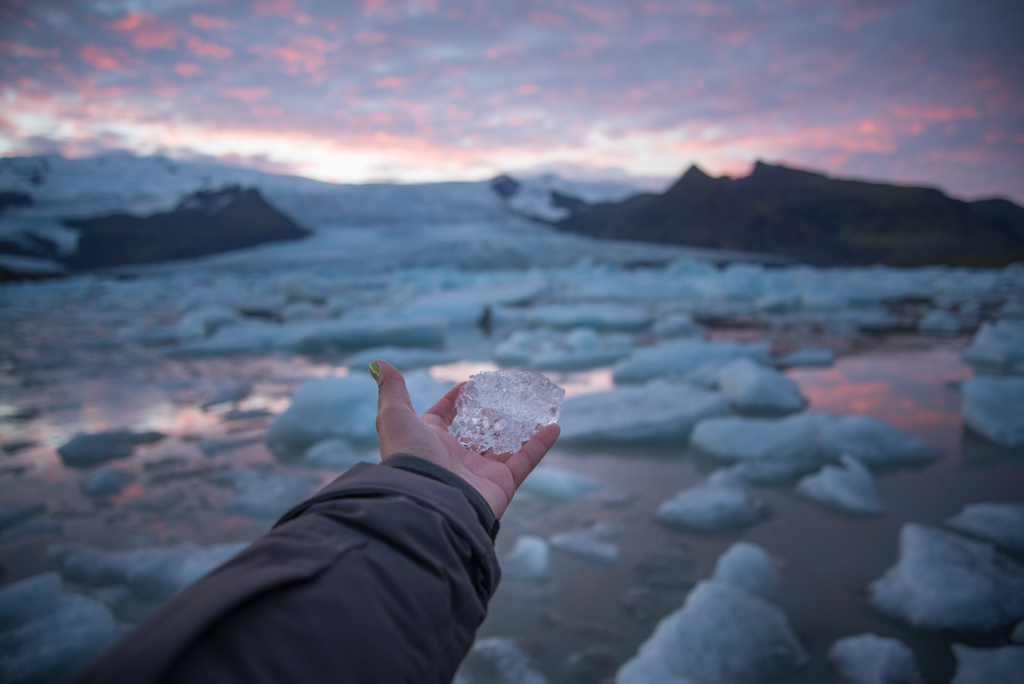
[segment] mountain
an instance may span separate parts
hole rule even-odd
[[[830,178],[826,175],[758,162],[749,176],[737,179],[710,177],[694,165],[663,194],[640,194],[617,203],[599,203],[557,222],[560,230],[601,238],[623,239],[787,255],[816,265],[863,265],[877,263],[898,266],[937,264],[976,266],[1001,266],[1024,259],[1024,208],[1002,199],[967,202],[951,198],[935,188],[900,186]]]

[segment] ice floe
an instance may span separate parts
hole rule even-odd
[[[691,531],[708,533],[750,526],[762,520],[766,514],[765,506],[740,484],[729,479],[712,477],[708,481],[680,491],[673,497],[660,504],[656,516],[657,521],[670,527]]]
[[[219,304],[212,304],[188,313],[180,319],[175,328],[175,336],[180,341],[185,341],[206,338],[216,332],[219,328],[240,322],[242,318],[235,310]]]
[[[535,326],[546,326],[558,329],[570,329],[584,327],[600,331],[636,332],[647,328],[654,319],[653,313],[635,305],[578,303],[580,304],[552,304],[538,305],[525,309],[521,313],[523,322]]]
[[[662,376],[682,376],[705,364],[716,364],[723,365],[737,358],[746,357],[767,364],[770,360],[770,348],[768,342],[746,343],[705,341],[700,339],[684,338],[649,347],[638,347],[626,358],[616,363],[613,368],[613,377],[616,383],[640,383]]]
[[[621,559],[621,552],[617,544],[611,541],[616,536],[614,528],[606,523],[597,523],[585,529],[554,534],[549,537],[551,547],[591,560],[610,565],[618,564]]]
[[[520,486],[519,490],[561,501],[571,501],[601,490],[605,489],[605,484],[568,470],[553,466],[541,465],[532,472]]]
[[[963,352],[963,358],[969,363],[1006,369],[1024,361],[1024,320],[1005,319],[997,321],[984,323],[975,334],[969,348]]]
[[[219,544],[203,548],[188,544],[170,547],[148,548],[123,551],[109,551],[82,545],[55,545],[50,547],[48,553],[50,561],[58,570],[65,581],[92,588],[119,586],[126,588],[139,600],[158,603],[169,599],[241,551],[248,544],[235,542]]]
[[[779,356],[776,360],[776,364],[782,368],[801,367],[827,367],[833,365],[835,361],[835,352],[827,348],[810,347],[796,350]]]
[[[728,398],[734,408],[746,412],[773,414],[786,414],[802,410],[807,404],[807,400],[802,396],[796,383],[784,375],[774,370],[761,366],[748,358],[739,358],[722,367],[717,376],[719,391]]]
[[[126,475],[121,471],[113,468],[103,467],[90,474],[81,484],[81,492],[87,496],[97,497],[110,496],[119,493],[124,487],[127,481]]]
[[[837,462],[843,454],[854,457],[862,463],[870,467],[896,466],[926,463],[940,457],[941,453],[938,449],[883,422],[867,416],[855,414],[822,421],[818,437],[823,457]]]
[[[966,323],[962,318],[951,312],[940,309],[935,309],[925,314],[918,323],[918,330],[923,333],[944,334],[955,334],[966,328]]]
[[[371,362],[379,359],[385,361],[401,371],[405,371],[423,367],[450,363],[457,360],[457,356],[449,352],[431,349],[408,348],[390,346],[373,348],[358,353],[346,359],[346,365],[354,372],[363,372]]]
[[[316,443],[308,449],[298,463],[309,467],[344,471],[360,462],[379,463],[380,459],[379,451],[375,449],[358,449],[346,440],[337,438],[327,438]]]
[[[651,332],[654,336],[667,338],[673,337],[697,335],[701,334],[703,330],[702,326],[696,323],[690,313],[682,312],[673,312],[660,317],[656,321],[651,328]]]
[[[977,377],[964,383],[962,387],[964,396],[963,413],[965,424],[975,432],[994,443],[1007,448],[1018,448],[1024,446],[1024,379],[1008,378]]]
[[[782,583],[777,560],[773,558],[761,547],[749,542],[741,541],[733,544],[717,559],[712,577],[714,581],[724,582],[740,588],[769,601],[775,601],[781,593]]]
[[[37,503],[20,503],[16,504],[8,504],[0,505],[0,531],[41,514],[46,511],[46,505]]]
[[[529,656],[512,640],[499,637],[490,637],[477,640],[463,662],[456,678],[456,683],[461,678],[469,684],[547,684],[548,680]]]
[[[625,334],[615,334],[599,335],[590,328],[579,328],[563,334],[544,328],[517,331],[495,347],[494,360],[501,365],[520,366],[537,370],[552,370],[563,371],[580,370],[611,364],[628,354],[633,346],[632,337]]]
[[[79,434],[56,450],[65,465],[84,467],[94,465],[109,460],[130,457],[138,445],[155,443],[163,439],[164,435],[157,432],[136,433],[125,430],[120,430],[89,434]]]
[[[706,454],[726,461],[790,463],[796,466],[810,467],[819,463],[817,438],[821,425],[829,420],[829,415],[817,413],[804,413],[779,419],[729,417],[715,417],[700,421],[694,429],[690,441],[691,445]]]
[[[818,472],[807,476],[799,481],[796,488],[798,492],[828,508],[855,515],[881,515],[885,510],[871,473],[857,459],[844,454],[841,458],[841,466],[827,465]]]
[[[86,596],[64,593],[57,573],[49,572],[10,584],[0,589],[0,680],[9,684],[29,684],[63,681],[86,668],[118,640],[122,632],[110,610]]]
[[[685,384],[665,381],[653,381],[645,385],[617,387],[610,391],[572,397],[563,402],[560,443],[565,444],[584,442],[597,443],[652,441],[685,441],[696,423],[704,418],[728,414],[728,400],[722,395]]]
[[[959,514],[947,520],[946,525],[954,530],[992,543],[1012,553],[1024,554],[1024,503],[977,503],[967,505]]]
[[[999,648],[975,648],[960,644],[953,644],[952,648],[957,661],[957,673],[950,684],[1024,684],[1024,646],[1006,646]]]
[[[829,649],[828,657],[835,671],[839,684],[916,684],[921,678],[913,651],[899,639],[882,637],[872,633],[865,633],[837,640]]]
[[[927,629],[989,632],[1009,625],[1024,617],[1024,568],[998,552],[994,546],[949,534],[939,529],[909,522],[902,527],[899,540],[899,558],[896,565],[868,586],[869,604],[885,614],[919,628]]]
[[[229,512],[256,518],[278,518],[292,507],[311,495],[319,483],[319,479],[302,475],[281,474],[252,468],[239,468],[219,475],[214,481],[231,486],[235,496],[225,509]]]
[[[699,583],[687,597],[683,606],[660,621],[652,634],[639,648],[635,656],[622,665],[615,677],[616,684],[650,684],[654,682],[732,682],[747,684],[768,684],[780,680],[807,660],[807,656],[782,611],[759,597],[725,582],[705,581]]]
[[[540,537],[529,535],[523,535],[517,539],[511,551],[502,557],[500,564],[503,576],[513,579],[537,582],[546,580],[550,571],[550,549],[546,540]]]

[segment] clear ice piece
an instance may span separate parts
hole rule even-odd
[[[566,391],[540,374],[516,371],[492,371],[473,375],[462,389],[456,403],[457,415],[448,430],[467,448],[480,454],[493,447],[495,453],[514,453],[544,426],[558,421],[561,415],[561,406]]]

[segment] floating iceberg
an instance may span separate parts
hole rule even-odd
[[[562,501],[571,501],[582,497],[605,488],[603,484],[580,475],[572,471],[552,466],[541,465],[531,472],[521,486],[521,490],[534,494]]]
[[[696,335],[702,334],[703,328],[695,322],[691,314],[683,312],[677,312],[668,314],[658,319],[651,328],[651,333],[658,337],[674,337]]]
[[[1007,369],[1024,361],[1024,320],[1005,319],[994,322],[986,322],[977,331],[969,348],[964,353],[962,358],[969,363],[996,367]]]
[[[881,637],[872,633],[865,633],[858,635],[844,638],[835,642],[829,650],[828,655],[840,684],[916,684],[921,678],[913,652],[908,646],[898,639]]]
[[[777,561],[770,556],[761,546],[744,541],[733,543],[717,560],[712,577],[715,581],[727,583],[770,601],[777,599],[781,593],[782,584]]]
[[[989,632],[1007,626],[1024,617],[1024,568],[999,553],[994,546],[961,538],[931,527],[908,522],[900,532],[899,562],[868,587],[870,605],[881,612],[918,628]]]
[[[636,332],[647,328],[653,320],[653,315],[642,307],[619,304],[551,304],[534,306],[523,312],[524,322],[536,326],[547,326],[559,329],[569,329],[585,327],[600,331]]]
[[[781,610],[747,591],[719,581],[705,581],[698,584],[688,596],[683,606],[659,622],[653,633],[639,648],[635,656],[622,665],[615,677],[615,684],[632,684],[708,682],[730,682],[740,684],[768,684],[781,680],[790,672],[806,662],[806,654]]]
[[[263,471],[251,468],[243,468],[230,471],[219,476],[216,481],[230,485],[235,496],[225,509],[232,513],[257,518],[277,518],[311,495],[319,483],[319,479],[302,475],[289,475]]]
[[[610,565],[618,564],[621,559],[621,553],[619,547],[610,540],[615,536],[612,528],[605,523],[596,523],[588,528],[570,532],[556,533],[549,538],[549,542],[552,547],[587,559]]]
[[[80,545],[56,545],[49,548],[49,559],[57,568],[64,580],[91,587],[125,586],[139,600],[153,602],[166,601],[206,574],[222,564],[246,547],[247,543],[226,543],[203,548],[187,544],[172,547],[139,549],[126,551],[108,551]]]
[[[770,360],[770,347],[767,342],[751,343],[717,342],[686,338],[648,347],[637,348],[626,358],[616,363],[612,370],[615,383],[641,383],[660,376],[681,376],[705,364],[716,364],[723,365],[737,358],[746,357],[767,364]]]
[[[460,677],[469,684],[547,684],[547,680],[530,657],[514,642],[508,639],[497,637],[477,639],[463,663],[455,680],[457,683]]]
[[[1024,684],[1024,646],[1006,646],[999,648],[975,648],[959,644],[953,644],[952,648],[957,660],[957,673],[950,684]]]
[[[380,359],[385,361],[401,371],[405,371],[428,366],[446,364],[458,360],[457,356],[449,352],[430,349],[408,348],[389,346],[369,349],[349,357],[346,361],[346,365],[354,372],[363,372],[372,361]]]
[[[963,412],[965,424],[974,431],[995,444],[1008,448],[1018,448],[1024,446],[1024,379],[977,377],[963,384],[964,401]]]
[[[306,451],[298,464],[315,468],[343,471],[361,462],[380,463],[379,451],[375,450],[370,451],[357,449],[348,441],[336,438],[330,438],[317,442]]]
[[[650,441],[685,441],[696,423],[704,418],[728,414],[728,402],[722,395],[685,384],[662,381],[654,381],[642,386],[617,387],[610,391],[568,398],[563,405],[560,443],[600,443]]]
[[[965,328],[965,322],[958,316],[948,311],[940,309],[929,311],[929,312],[922,317],[918,324],[918,330],[923,333],[944,334],[956,334]]]
[[[947,520],[946,525],[954,530],[995,544],[1012,553],[1024,555],[1024,503],[978,503],[968,505],[957,515]]]
[[[611,364],[629,353],[633,346],[632,337],[622,334],[612,334],[600,336],[590,328],[578,328],[568,333],[562,334],[544,328],[528,331],[518,331],[494,348],[494,359],[498,364],[521,366],[538,370],[555,370],[560,371],[581,370]]]
[[[800,367],[827,367],[833,365],[835,361],[835,352],[827,348],[812,348],[799,349],[782,355],[776,359],[777,365],[783,368]]]
[[[523,535],[517,539],[512,550],[502,558],[500,563],[503,576],[514,579],[536,582],[546,580],[550,571],[550,549],[548,544],[543,538],[530,535]]]
[[[720,471],[724,475],[736,482],[747,484],[781,484],[791,482],[809,473],[819,467],[816,462],[800,460],[752,460],[740,461]]]
[[[830,417],[817,413],[806,413],[779,419],[767,419],[732,417],[710,418],[700,421],[694,429],[690,442],[692,446],[711,456],[728,461],[791,463],[797,466],[811,466],[819,463],[817,438],[820,427]]]
[[[941,452],[921,440],[906,434],[894,427],[870,417],[861,415],[849,415],[822,422],[819,439],[823,457],[837,462],[843,454],[853,457],[869,467],[908,465],[925,463],[940,457]]]
[[[557,422],[561,414],[561,406],[565,391],[540,374],[516,371],[492,371],[473,375],[460,391],[455,406],[457,413],[448,431],[470,450],[480,453],[493,449],[496,454],[516,452],[543,427]]]
[[[12,526],[18,523],[36,516],[46,511],[45,504],[27,503],[20,504],[8,504],[0,505],[0,531]]]
[[[718,390],[729,399],[733,407],[741,411],[760,413],[785,414],[802,410],[807,404],[807,400],[802,396],[796,383],[781,373],[761,366],[748,358],[739,358],[724,366],[718,373]]]
[[[89,434],[80,434],[56,450],[65,465],[80,467],[94,465],[108,460],[130,457],[138,445],[154,443],[163,439],[164,435],[157,432],[134,433],[126,430],[120,430]]]
[[[722,478],[712,480],[683,490],[659,506],[656,517],[657,521],[668,526],[685,530],[709,533],[750,526],[762,520],[766,513],[764,505],[739,484],[730,484]]]
[[[98,497],[109,496],[117,494],[124,488],[127,478],[121,471],[107,467],[103,467],[90,474],[82,483],[81,488],[82,493],[87,496]]]
[[[196,339],[205,339],[222,327],[239,323],[242,319],[238,312],[222,305],[207,305],[182,317],[175,327],[175,335],[178,340],[183,342]]]
[[[84,596],[64,593],[57,573],[49,572],[10,584],[0,589],[0,681],[12,684],[64,681],[87,667],[116,642],[122,634],[116,619],[105,606]]]
[[[881,515],[885,510],[871,474],[857,459],[845,455],[841,457],[841,466],[827,465],[819,472],[801,479],[797,485],[797,491],[809,498],[827,507],[846,513],[857,515]]]

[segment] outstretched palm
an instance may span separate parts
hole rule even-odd
[[[489,504],[496,517],[501,517],[517,489],[553,445],[561,431],[556,424],[545,426],[514,454],[495,454],[491,449],[481,455],[465,448],[447,431],[456,414],[455,403],[464,382],[456,385],[431,407],[421,418],[414,411],[402,374],[384,361],[376,361],[380,369],[378,411],[376,422],[382,459],[401,454],[415,455],[450,470],[474,487]]]

